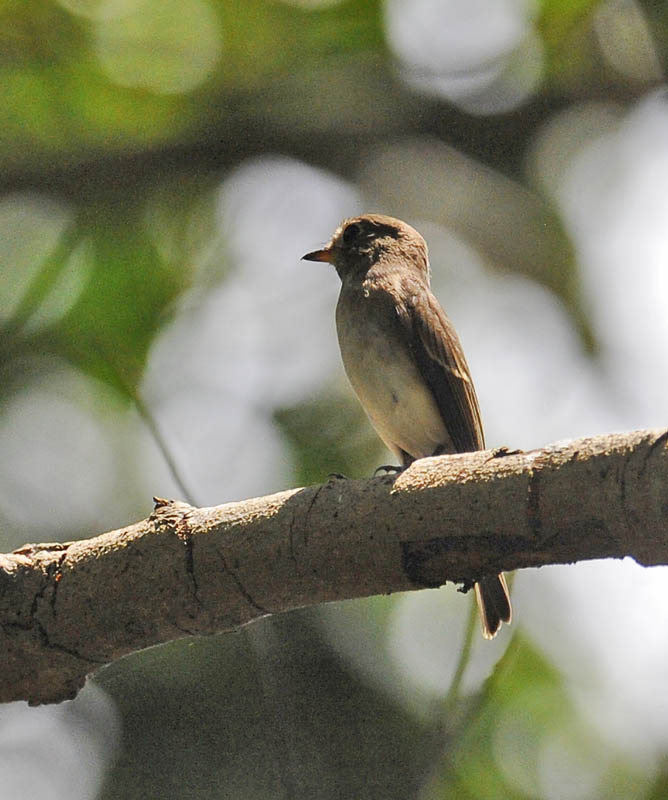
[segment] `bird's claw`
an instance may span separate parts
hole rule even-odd
[[[491,452],[490,460],[513,455],[522,454],[524,451],[520,449],[515,449],[511,450],[506,446],[499,446],[501,447],[494,448]]]
[[[381,465],[374,470],[373,477],[377,477],[380,472],[391,473],[397,474],[401,473],[404,469],[403,467],[395,465]]]

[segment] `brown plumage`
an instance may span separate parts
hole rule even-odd
[[[478,402],[465,357],[455,329],[430,289],[430,273],[427,247],[422,235],[402,221],[378,214],[366,214],[343,221],[325,248],[306,254],[303,259],[329,262],[334,265],[342,283],[336,314],[339,343],[346,373],[377,433],[406,468],[413,460],[427,456],[484,449],[484,437]],[[483,577],[475,586],[484,637],[491,638],[497,633],[502,623],[511,621],[511,607],[504,576]]]

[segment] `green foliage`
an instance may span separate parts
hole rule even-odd
[[[619,758],[584,720],[565,688],[562,676],[525,637],[517,634],[479,696],[459,699],[459,714],[454,713],[455,727],[446,719],[444,723],[449,745],[422,796],[423,800],[440,800],[446,798],[464,798],[468,800],[524,799],[546,796],[550,786],[577,781],[592,787],[592,796],[623,797],[634,787],[639,797],[646,781],[641,772]]]
[[[380,52],[383,45],[378,1],[351,1],[311,13],[289,4],[262,0],[211,2],[211,31],[220,30],[220,53],[212,46],[212,68],[193,94],[151,90],[150,83],[142,87],[142,72],[166,71],[197,56],[198,42],[188,39],[188,26],[143,28],[122,23],[125,17],[98,20],[72,15],[49,0],[38,0],[30,4],[4,4],[0,46],[13,57],[0,63],[0,166],[5,171],[65,166],[83,157],[142,150],[204,134],[214,120],[217,127],[225,127],[226,111],[233,110],[239,96],[265,87],[283,76],[307,71],[326,64],[333,55],[346,57],[359,53]],[[118,85],[105,74],[106,42],[113,58],[124,58],[127,63],[113,61],[111,67],[134,77],[138,85]]]
[[[298,484],[305,485],[323,481],[331,473],[339,473],[351,477],[368,477],[379,464],[379,460],[384,449],[370,428],[367,418],[354,398],[348,393],[330,393],[321,395],[295,407],[276,410],[274,417],[277,424],[287,438],[297,466],[296,479]]]
[[[98,219],[104,219],[104,225],[83,226],[81,233],[90,241],[93,268],[89,282],[78,301],[63,321],[60,331],[63,349],[79,367],[113,382],[109,369],[116,371],[131,383],[135,383],[141,374],[146,354],[167,305],[183,287],[183,281],[162,262],[146,232],[131,221],[134,215],[131,210],[116,221],[107,209]]]

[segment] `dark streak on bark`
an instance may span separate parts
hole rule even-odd
[[[251,607],[263,614],[270,614],[271,612],[259,605],[247,591],[236,574],[227,563],[226,559],[222,551],[218,549],[218,554],[222,562],[225,573],[229,575],[241,595]]]
[[[542,522],[540,516],[540,479],[541,481],[540,468],[534,463],[529,470],[529,476],[527,486],[527,492],[526,513],[529,530],[531,531],[535,542],[541,541],[542,535]]]

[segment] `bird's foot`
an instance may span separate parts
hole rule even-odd
[[[405,467],[394,465],[381,465],[374,470],[373,477],[377,477],[380,472],[398,474],[404,471]]]
[[[333,472],[332,472],[328,474],[327,479],[328,481],[341,480],[348,480],[347,476],[341,473]]]
[[[489,460],[500,458],[513,455],[522,454],[524,451],[520,449],[515,449],[511,450],[506,446],[502,446],[493,449]]]

